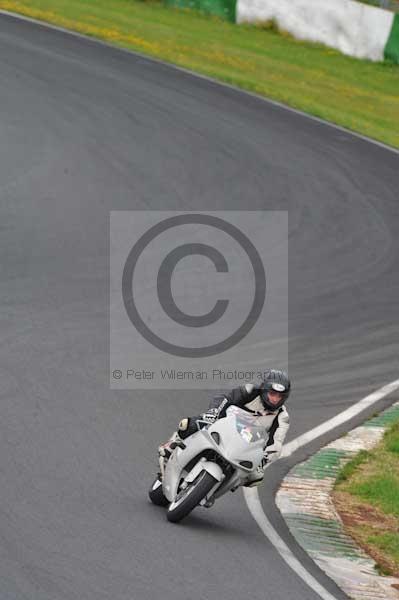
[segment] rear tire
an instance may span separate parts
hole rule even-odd
[[[217,482],[217,480],[211,474],[206,471],[202,471],[196,480],[187,489],[180,492],[177,497],[176,501],[171,503],[167,512],[167,519],[171,522],[177,523],[187,516],[205,497]]]
[[[150,499],[153,504],[160,506],[168,506],[169,502],[163,493],[162,483],[158,476],[154,481],[148,493]]]

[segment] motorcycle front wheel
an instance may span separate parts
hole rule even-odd
[[[171,522],[177,523],[187,516],[205,497],[217,482],[217,481],[211,474],[206,471],[202,471],[198,476],[193,483],[189,485],[186,489],[180,491],[177,496],[175,501],[170,504],[167,513],[167,519]]]

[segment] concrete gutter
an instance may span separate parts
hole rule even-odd
[[[342,521],[335,508],[331,494],[339,470],[361,450],[369,450],[379,443],[386,429],[391,423],[399,418],[399,401],[382,413],[344,436],[327,445],[307,460],[295,466],[284,479],[276,497],[277,504],[291,532],[298,542],[324,572],[351,598],[357,600],[399,600],[399,592],[392,584],[399,586],[399,579],[378,575],[375,561],[365,553],[345,531]]]

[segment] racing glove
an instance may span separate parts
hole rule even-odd
[[[203,412],[202,419],[205,421],[210,424],[212,424],[217,420],[219,416],[219,412],[220,412],[218,408],[209,408],[204,414]]]

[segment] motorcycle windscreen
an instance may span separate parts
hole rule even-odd
[[[231,415],[235,415],[235,422],[236,430],[247,443],[254,443],[266,439],[266,432],[264,427],[257,424],[258,417],[256,415],[252,415],[238,407],[229,407],[227,412],[229,416]]]

